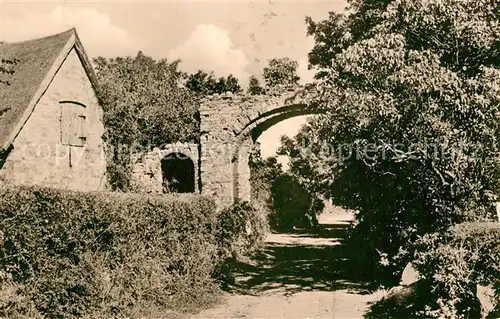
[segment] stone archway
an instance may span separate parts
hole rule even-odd
[[[323,113],[325,112],[312,103],[313,92],[309,89],[300,87],[283,88],[270,95],[235,95],[229,94],[211,96],[205,99],[200,108],[201,121],[200,148],[201,189],[202,193],[214,197],[219,207],[229,205],[237,199],[249,200],[251,196],[250,181],[250,171],[248,163],[249,155],[254,143],[260,135],[271,126],[289,118],[305,115]]]
[[[131,156],[132,168],[131,185],[135,192],[161,194],[164,190],[164,180],[165,170],[170,179],[176,176],[176,172],[179,168],[185,171],[190,171],[192,166],[193,171],[192,175],[193,181],[188,183],[190,187],[182,187],[181,191],[184,192],[188,190],[191,192],[194,186],[194,192],[200,192],[200,182],[199,169],[200,165],[199,150],[199,144],[191,143],[176,143],[162,145],[151,150],[146,150],[135,154]],[[175,179],[177,180],[182,177],[178,176]],[[172,163],[177,160],[178,163]],[[191,176],[191,172],[187,175]]]

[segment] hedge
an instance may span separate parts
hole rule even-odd
[[[257,250],[263,247],[265,236],[269,231],[269,226],[266,212],[246,201],[237,201],[236,203],[222,210],[218,215],[218,222],[216,236],[220,247],[219,254],[222,261],[215,270],[214,274],[221,284],[222,288],[229,288],[229,284],[235,283],[232,271],[237,260],[246,257],[253,255]]]
[[[2,186],[0,192],[0,317],[17,318],[25,317],[32,318],[44,316],[48,318],[97,317],[133,317],[137,309],[198,307],[202,304],[210,303],[219,292],[219,287],[212,277],[214,271],[221,262],[221,248],[218,244],[217,235],[218,214],[211,199],[199,196],[150,195],[111,193],[87,193],[26,186],[8,187]]]

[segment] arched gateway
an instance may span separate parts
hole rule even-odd
[[[210,96],[204,99],[200,107],[200,144],[186,143],[167,144],[145,152],[140,152],[132,156],[132,186],[136,191],[160,194],[164,192],[167,185],[168,192],[198,192],[213,197],[220,208],[232,204],[235,199],[250,200],[250,172],[248,160],[255,141],[266,129],[286,119],[303,115],[322,113],[322,110],[311,103],[314,93],[312,88],[296,87],[292,88],[281,88],[265,95],[239,95],[227,94]]]
[[[229,93],[207,97],[200,106],[200,131],[200,177],[202,194],[213,196],[219,207],[229,205],[236,199],[250,200],[250,171],[248,163],[249,157],[253,144],[262,133],[271,126],[289,118],[304,115],[322,113],[321,109],[311,103],[313,94],[312,88],[297,87],[281,89],[266,95],[233,95]]]

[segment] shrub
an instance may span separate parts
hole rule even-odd
[[[218,215],[218,219],[216,236],[220,247],[225,251],[224,255],[235,255],[236,257],[247,256],[253,253],[260,248],[261,248],[266,234],[268,230],[268,226],[265,214],[260,211],[250,203],[245,201],[239,201],[234,204],[222,210]]]
[[[310,194],[294,177],[284,174],[276,179],[272,185],[272,197],[274,208],[274,212],[270,217],[272,225],[276,230],[283,231],[291,231],[294,226],[303,227],[310,227],[308,216],[309,211],[312,206],[312,199]]]
[[[294,226],[316,229],[318,225],[317,216],[324,208],[324,202],[308,190],[309,185],[305,185],[301,184],[293,172],[284,172],[276,157],[270,157],[263,160],[260,154],[260,149],[256,148],[250,155],[249,162],[251,173],[250,181],[252,190],[252,204],[260,211],[267,214],[271,228],[276,231],[288,231],[292,230]]]
[[[224,261],[216,268],[214,274],[222,283],[227,289],[227,285],[232,282],[232,267],[237,259],[241,257],[250,255],[261,248],[268,230],[267,213],[259,209],[245,201],[240,201],[220,211],[218,218],[216,236],[219,247],[219,259]]]
[[[211,277],[213,271],[219,263],[220,249],[216,235],[217,217],[214,203],[209,199],[195,195],[182,197],[110,193],[87,193],[36,187],[0,187],[0,275],[1,282],[0,317],[35,317],[39,315],[56,318],[68,318],[104,314],[103,317],[131,316],[135,309],[157,307],[164,308],[197,307],[211,301],[220,289]]]
[[[264,211],[268,214],[273,213],[272,188],[272,184],[278,177],[282,175],[282,165],[278,162],[276,157],[270,157],[266,159],[263,159],[260,152],[259,144],[256,143],[255,147],[252,151],[249,157],[249,165],[251,173],[250,176],[250,180],[252,196],[252,204],[260,211]]]
[[[473,306],[478,304],[476,297],[476,284],[491,285],[495,290],[496,300],[500,300],[500,223],[491,223],[463,223],[452,227],[446,232],[441,234],[437,233],[429,234],[422,237],[417,241],[415,266],[424,277],[432,282],[435,304],[430,305],[422,312],[426,317],[441,318],[456,318],[477,317],[479,309]]]

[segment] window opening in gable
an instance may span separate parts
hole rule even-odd
[[[60,101],[61,109],[61,143],[65,145],[82,147],[86,144],[88,135],[87,128],[87,118],[85,114],[86,108],[84,104],[78,102],[68,101]]]

